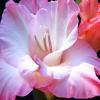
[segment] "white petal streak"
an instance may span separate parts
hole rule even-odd
[[[6,63],[4,60],[0,59],[0,74],[1,72],[0,79],[0,100],[15,100],[16,96],[24,96],[31,92],[32,91],[32,87],[29,85],[27,81],[25,81],[25,80],[20,74],[18,70],[12,66]]]
[[[5,11],[4,11],[1,22],[0,27],[0,43],[1,49],[0,47],[1,51],[2,57],[10,64],[15,67],[18,67],[29,72],[32,71],[34,71],[34,69],[37,69],[37,66],[32,59],[29,54],[29,44],[30,30],[29,32],[30,26],[29,28],[32,19],[33,17],[26,7],[13,2],[12,0],[11,0],[7,2]],[[24,59],[24,60],[21,59],[25,58]],[[25,66],[28,65],[30,66]],[[27,61],[27,65],[26,63]]]

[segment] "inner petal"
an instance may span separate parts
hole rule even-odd
[[[37,35],[32,36],[36,38],[34,40],[36,47],[33,52],[35,52],[35,53],[32,53],[38,55],[38,57],[42,59],[45,63],[52,66],[57,65],[59,64],[61,60],[61,56],[64,50],[69,48],[69,47],[73,45],[77,38],[77,23],[78,25],[77,19],[77,15],[79,10],[78,7],[73,0],[68,1],[68,2],[65,0],[64,1],[63,3],[62,0],[59,0],[59,2],[55,1],[49,2],[46,7],[39,10],[36,15],[35,18],[33,27],[34,27],[33,33]],[[72,6],[75,6],[73,10],[72,7]],[[36,52],[38,51],[39,51],[37,54]],[[38,50],[37,49],[38,47]]]
[[[57,51],[53,52],[44,57],[43,62],[49,66],[56,66],[60,64],[61,63],[62,55],[63,52],[62,52]]]
[[[41,33],[44,34],[40,36],[40,34],[38,33],[34,34],[34,36],[29,38],[33,38],[34,39],[29,39],[30,43],[29,41],[30,49],[31,54],[29,55],[34,55],[38,56],[42,61],[44,57],[50,53],[53,52],[52,47],[51,38],[49,34],[50,34],[49,31],[49,29],[45,26],[43,26],[45,27],[41,26],[42,28],[41,29]],[[34,44],[33,48],[32,45],[32,44]]]

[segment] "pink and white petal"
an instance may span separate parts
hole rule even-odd
[[[78,21],[77,16],[79,12],[79,8],[78,5],[73,1],[75,0],[58,0],[58,10],[57,15],[58,19],[56,20],[58,21],[57,32],[58,33],[57,36],[57,44],[61,44],[58,46],[58,48],[65,49],[69,47],[76,41],[77,37],[77,29]],[[62,43],[60,42],[61,40],[62,42]],[[65,48],[62,47],[64,46]],[[62,44],[63,42],[63,46]]]
[[[36,14],[30,24],[30,31],[31,35],[29,41],[30,54],[33,55],[32,57],[34,60],[34,55],[35,55],[39,57],[41,59],[43,59],[44,56],[47,55],[48,51],[46,50],[44,45],[45,43],[44,42],[45,34],[45,30],[46,26],[45,28],[46,25],[44,24],[48,23],[48,22],[47,18],[48,20],[47,16],[45,16],[45,22],[43,23],[44,25],[43,27],[40,23],[42,22],[40,22],[43,17],[44,20],[44,15],[46,15],[46,14],[45,10],[46,9],[42,8],[37,12],[37,16]],[[40,13],[42,14],[38,16],[38,13]]]
[[[38,59],[34,61],[37,63],[37,64],[41,66],[41,68],[45,68],[43,70],[43,72],[47,73],[45,72],[46,70],[48,74],[50,72],[48,72],[49,70],[54,71],[52,70],[60,67],[63,68],[61,67],[66,67],[66,71],[68,70],[69,72],[69,69],[78,65],[79,65],[84,62],[85,63],[87,63],[93,65],[94,67],[95,68],[99,70],[100,70],[100,59],[98,58],[96,53],[86,41],[82,40],[77,40],[77,41],[73,46],[66,50],[62,53],[60,63],[59,63],[56,65],[50,64],[50,65],[47,63],[43,62],[43,63],[39,60]],[[50,66],[50,68],[46,67],[49,66]]]
[[[25,96],[29,93],[31,92],[33,87],[31,87],[27,81],[22,77],[18,70],[18,69],[15,68],[4,61],[5,60],[0,59],[0,74],[1,72],[0,77],[0,100],[15,100],[16,96]]]
[[[69,77],[67,77],[64,79],[56,82],[56,81],[49,87],[48,88],[50,92],[58,97],[70,98],[71,97],[83,99],[83,98],[85,99],[86,98],[90,98],[95,96],[99,96],[100,94],[100,80],[96,77],[94,69],[94,66],[90,64],[86,63],[81,63],[79,66],[71,68],[70,72]]]
[[[41,8],[47,4],[48,0],[21,0],[20,3],[21,4],[27,7],[31,12],[31,13],[35,13]]]
[[[60,97],[71,98],[69,97],[80,98],[90,98],[95,96],[100,95],[100,81],[97,77],[94,68],[100,70],[100,60],[96,60],[98,59],[96,54],[94,50],[84,41],[82,40],[78,40],[73,46],[65,51],[62,56],[62,64],[57,66],[48,67],[42,63],[41,63],[38,59],[36,63],[39,65],[40,65],[41,70],[40,71],[42,75],[47,76],[45,75],[52,77],[54,80],[54,82],[50,85],[47,87],[47,91],[48,91],[57,96]],[[91,88],[92,87],[94,88]]]
[[[52,48],[53,53],[51,53],[44,58],[44,62],[48,63],[48,62],[52,63],[51,62],[59,63],[55,61],[59,61],[60,57],[62,53],[62,51],[68,48],[73,45],[74,41],[75,42],[77,38],[77,28],[78,24],[77,15],[79,11],[79,9],[77,5],[73,0],[65,1],[67,0],[58,0],[60,1],[55,1],[49,2],[45,8],[41,9],[37,12],[36,19],[39,19],[36,22],[37,26],[40,26],[40,29],[39,27],[37,31],[37,28],[35,28],[37,33],[38,37],[41,36],[41,38],[44,38],[44,37],[46,33],[46,29],[47,31],[50,36],[50,37]],[[40,41],[41,45],[43,45],[43,41]],[[57,55],[59,56],[54,56]],[[50,59],[53,58],[55,59]],[[34,26],[36,26],[35,24]],[[40,31],[41,29],[41,33]],[[43,39],[39,39],[41,40]]]
[[[72,31],[77,27],[78,22],[77,15],[79,11],[79,8],[77,4],[75,4],[74,0],[57,0],[59,1],[54,1],[48,2],[47,6],[46,6],[42,9],[41,9],[38,11],[36,16],[38,20],[37,22],[40,24],[38,25],[45,29],[45,27],[47,28],[51,39],[52,49],[53,51],[60,48],[61,47],[63,42],[65,42],[65,39],[67,42],[67,37],[70,35],[74,38],[70,40],[74,40],[72,42],[77,38],[77,31],[76,29],[73,33]],[[59,43],[60,40],[60,44],[58,48],[57,45],[58,47],[57,43]],[[75,21],[74,22],[74,23],[71,22]],[[71,42],[69,39],[68,40]],[[44,19],[45,18],[47,19]]]
[[[0,39],[1,53],[3,58],[9,63],[13,66],[15,66],[19,68],[19,69],[23,69],[21,71],[25,70],[26,68],[27,72],[29,69],[29,72],[32,71],[36,70],[38,67],[34,62],[30,56],[29,53],[29,35],[30,37],[29,29],[31,29],[27,26],[29,26],[31,21],[33,17],[32,16],[25,6],[22,6],[15,3],[11,0],[6,4],[6,8],[3,14],[0,26]]]
[[[67,77],[61,80],[56,81],[50,86],[47,88],[51,91],[50,92],[59,97],[63,97],[68,98],[72,97],[77,98],[90,98],[95,96],[99,96],[100,94],[100,80],[97,78],[94,68],[98,69],[100,72],[100,59],[99,61],[95,52],[87,43],[82,40],[78,40],[74,45],[63,53],[62,64],[65,67],[70,71],[68,73],[67,71],[65,72],[69,74],[65,76]],[[63,73],[62,74],[63,76]],[[92,87],[94,88],[91,88]]]
[[[52,66],[52,67],[47,65],[38,58],[36,58],[34,59],[38,66],[39,64],[40,67],[39,72],[40,72],[42,76],[46,77],[46,76],[50,77],[54,79],[62,79],[66,77],[69,73],[69,69],[64,66],[63,65],[63,64],[56,66]]]
[[[47,17],[49,16],[48,20],[49,18],[48,32],[49,30],[52,45],[52,49],[53,51],[59,49],[62,45],[63,41],[64,43],[66,39],[67,42],[67,37],[70,35],[72,35],[72,37],[74,36],[74,40],[75,39],[77,38],[76,33],[77,35],[77,29],[76,31],[71,33],[77,25],[78,24],[77,15],[79,11],[79,8],[77,4],[74,4],[76,3],[72,0],[57,0],[59,1],[55,1],[49,2],[45,8],[46,9],[47,9],[48,16]],[[75,23],[74,24],[70,21],[73,20]],[[45,20],[44,18],[42,22],[45,22]],[[59,43],[59,47],[57,44]],[[44,17],[46,18],[45,15]],[[72,34],[76,34],[74,35]],[[58,42],[60,41],[60,43]]]
[[[95,51],[86,41],[79,39],[78,39],[74,45],[67,50],[63,52],[62,58],[62,62],[71,66],[72,67],[76,66],[84,62],[87,63],[92,64],[90,65],[95,65],[93,66],[99,70],[100,70],[100,60],[97,56],[96,52]]]
[[[38,6],[36,6],[36,3],[33,3],[37,0],[20,0],[20,4],[23,5],[28,8],[28,11],[29,9],[31,13],[35,13],[38,8]],[[33,7],[33,5],[34,5],[34,6]]]

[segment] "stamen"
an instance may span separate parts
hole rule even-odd
[[[46,42],[46,34],[43,39],[44,45],[46,52],[48,50]]]
[[[52,52],[52,46],[50,37],[48,28],[46,26],[44,30],[45,30],[45,32],[44,43],[46,50],[49,50],[47,51]]]
[[[36,35],[34,35],[35,40],[39,48],[43,51],[52,52],[52,45],[50,37],[48,28],[46,26],[44,29],[45,34],[43,38],[42,39],[43,46],[41,45],[39,40],[38,39]]]
[[[51,53],[52,51],[52,45],[50,35],[48,33],[48,37],[49,49]]]
[[[42,47],[37,38],[35,34],[34,38],[35,36],[35,40],[39,48],[43,51],[44,51]]]

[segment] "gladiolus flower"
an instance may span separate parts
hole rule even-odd
[[[59,0],[55,1],[47,2],[47,0],[21,0],[18,5],[11,0],[6,4],[6,8],[3,14],[0,26],[0,74],[1,72],[0,81],[0,100],[15,100],[15,96],[22,96],[26,95],[35,88],[45,92],[48,92],[55,95],[55,96],[68,98],[72,97],[77,98],[89,98],[100,94],[100,81],[97,77],[94,68],[96,67],[100,71],[100,61],[97,56],[94,50],[90,47],[86,41],[82,39],[78,39],[78,31],[77,33],[78,25],[78,21],[77,16],[79,12],[79,8],[77,4],[72,0]]]
[[[99,30],[100,26],[100,4],[98,4],[98,0],[81,0],[80,6],[80,10],[81,22],[79,27],[79,31],[80,37],[86,40],[87,42],[88,40],[88,42],[96,51],[100,50],[100,28]]]

